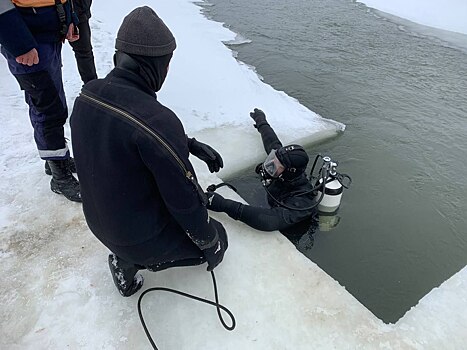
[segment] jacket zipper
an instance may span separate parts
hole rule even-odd
[[[175,152],[160,136],[151,129],[130,114],[125,111],[92,97],[81,92],[80,96],[91,101],[124,117],[130,120],[139,126],[148,133],[167,149],[167,150],[177,162],[180,167],[184,173],[185,177],[195,184],[196,187],[198,188],[197,182],[190,170],[187,170],[184,164]]]

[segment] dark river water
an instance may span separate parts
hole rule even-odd
[[[352,187],[344,194],[338,217],[321,219],[321,228],[312,236],[306,235],[294,242],[299,250],[334,278],[380,319],[393,323],[401,317],[427,293],[464,267],[467,260],[467,54],[438,39],[417,33],[378,15],[364,6],[348,0],[290,0],[286,1],[210,0],[211,6],[203,6],[206,14],[252,42],[230,47],[238,53],[238,59],[255,67],[266,83],[296,98],[304,105],[323,116],[346,124],[347,128],[342,136],[321,144],[307,146],[312,160],[317,153],[330,155],[339,161],[339,169],[353,177]],[[262,190],[257,179],[249,173],[233,181],[247,201],[255,202]],[[337,219],[341,219],[333,229],[328,226]]]

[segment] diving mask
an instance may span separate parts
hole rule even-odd
[[[269,154],[264,162],[262,166],[266,174],[270,176],[272,178],[277,178],[285,169],[284,165],[279,161],[276,155],[276,151],[274,148]]]

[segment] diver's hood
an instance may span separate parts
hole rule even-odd
[[[130,71],[142,77],[150,89],[155,92],[160,90],[167,76],[169,63],[172,57],[172,53],[164,56],[159,56],[153,57],[130,54],[120,51],[115,52],[114,60],[115,66],[122,69]]]

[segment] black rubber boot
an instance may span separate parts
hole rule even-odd
[[[78,202],[82,202],[81,198],[79,182],[77,180],[72,174],[69,168],[69,160],[48,160],[47,162],[49,166],[52,173],[52,178],[50,183],[52,191],[59,194],[63,194],[66,198],[72,201]]]
[[[120,258],[114,254],[110,254],[108,258],[109,267],[113,278],[114,283],[121,295],[125,297],[128,297],[134,294],[142,287],[144,280],[142,274],[137,274],[138,268],[133,264],[127,262]]]
[[[71,156],[70,158],[67,159],[69,168],[72,173],[76,173],[76,168],[74,160]],[[52,175],[52,172],[49,165],[47,161],[45,161],[45,173],[48,175]]]

